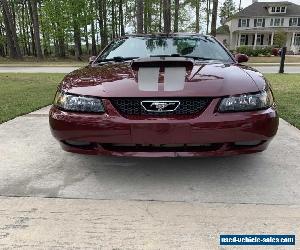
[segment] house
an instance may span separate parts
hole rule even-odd
[[[286,44],[287,50],[295,53],[299,53],[300,45],[300,5],[295,4],[287,1],[279,2],[263,2],[253,1],[253,3],[249,6],[237,13],[224,24],[229,26],[229,33],[225,39],[223,34],[221,34],[223,39],[222,41],[226,40],[228,47],[233,50],[241,46],[250,46],[254,48],[274,45],[274,36],[278,31],[282,31],[286,32],[287,36]]]

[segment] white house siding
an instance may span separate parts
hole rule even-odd
[[[249,23],[249,27],[238,27],[238,19],[231,20],[229,28],[230,32],[229,38],[227,41],[230,49],[237,49],[238,45],[239,34],[244,35],[248,34],[249,38],[248,42],[248,46],[253,46],[252,43],[255,33],[264,35],[263,41],[263,46],[271,45],[271,41],[269,41],[269,37],[274,31],[274,35],[277,31],[282,30],[287,33],[287,43],[286,41],[287,50],[292,50],[296,53],[300,50],[294,46],[291,46],[292,41],[293,33],[300,33],[300,26],[289,26],[289,21],[290,17],[285,17],[284,20],[283,26],[273,27],[275,26],[270,26],[271,17],[265,17],[265,27],[254,27],[254,20],[255,18],[251,18]],[[256,47],[262,46],[260,44],[256,44]],[[273,17],[273,19],[275,18],[277,17]]]
[[[280,13],[279,15],[275,13],[270,16],[263,16],[239,17],[238,16],[234,19],[230,20],[225,24],[229,26],[230,33],[228,42],[230,49],[235,49],[238,47],[240,34],[244,35],[248,34],[249,38],[248,39],[248,46],[253,46],[253,37],[257,34],[264,34],[264,39],[263,46],[267,46],[273,44],[270,40],[269,35],[273,33],[274,35],[278,30],[282,30],[287,32],[287,40],[286,45],[288,50],[293,50],[296,54],[299,50],[299,46],[293,46],[292,43],[293,34],[300,34],[300,26],[289,26],[289,22],[290,18],[300,18],[300,10],[298,14],[298,10],[293,12],[293,15],[288,15],[288,13],[291,13],[289,8],[296,8],[288,3],[286,10],[287,14],[285,13]],[[271,26],[270,24],[271,20],[276,18],[284,18],[283,26]],[[254,27],[254,20],[258,18],[265,18],[265,23],[264,27]],[[249,19],[249,27],[239,27],[239,19]],[[285,2],[275,4],[284,6],[287,3]],[[261,46],[261,44],[256,44],[257,47]],[[246,10],[248,8],[245,8],[244,15]],[[252,4],[249,8],[251,8]],[[271,9],[271,7],[268,8]]]
[[[230,42],[230,35],[228,34],[217,34],[216,37],[216,39],[227,47],[229,48]],[[224,41],[225,39],[227,44],[224,44]]]

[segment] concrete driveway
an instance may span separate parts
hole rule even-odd
[[[218,249],[219,233],[264,234],[293,234],[300,235],[300,131],[281,120],[278,134],[267,151],[259,154],[218,158],[163,158],[159,159],[133,158],[119,158],[79,155],[63,152],[50,134],[47,113],[49,108],[45,108],[0,125],[0,248],[16,246],[28,246],[28,249],[42,247],[48,249],[60,249],[60,247],[78,247],[88,249],[106,248],[135,249],[181,248],[190,249]],[[50,197],[56,199],[46,199],[41,197]]]

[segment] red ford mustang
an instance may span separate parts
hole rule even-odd
[[[93,57],[89,65],[67,75],[59,86],[50,113],[50,123],[52,134],[66,151],[78,153],[123,156],[172,156],[218,156],[257,152],[265,150],[278,129],[278,117],[270,85],[262,74],[251,68],[238,64],[247,61],[247,56],[239,55],[235,58],[213,37],[196,34],[160,34],[158,35],[131,35],[120,38],[109,44],[98,57]]]

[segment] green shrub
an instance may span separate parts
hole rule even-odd
[[[255,56],[253,57],[262,56],[270,56],[272,53],[273,46],[263,47],[258,47],[254,49],[250,46],[242,46],[237,48],[237,52],[242,54],[246,54],[248,56]]]
[[[287,33],[283,31],[277,31],[274,35],[274,40],[273,44],[276,46],[281,48],[285,46],[286,45],[287,37]]]
[[[247,56],[251,56],[253,48],[252,50],[252,47],[246,46],[242,46],[237,48],[237,52],[241,54],[246,54]]]

